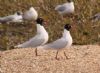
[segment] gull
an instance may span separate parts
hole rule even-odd
[[[33,20],[37,20],[38,16],[38,14],[36,10],[32,7],[29,7],[31,8],[27,11],[23,13],[23,19],[26,20],[32,21]]]
[[[48,37],[49,39],[48,33],[43,26],[44,22],[43,18],[39,18],[35,21],[37,22],[36,27],[37,25],[37,33],[33,38],[29,39],[30,40],[16,46],[14,47],[17,48],[26,48],[30,47],[34,48],[39,46],[42,45],[43,45],[48,42]],[[37,57],[37,47],[35,51],[36,55]]]
[[[40,46],[40,48],[47,49],[53,49],[57,50],[56,55],[55,59],[56,58],[58,61],[58,57],[57,57],[59,50],[70,47],[71,46],[73,41],[69,30],[71,29],[71,28],[70,24],[66,24],[64,27],[64,29],[63,34],[61,38],[55,41],[48,44],[46,44],[42,46]],[[64,54],[66,57],[67,60],[69,58],[67,57],[65,51]]]
[[[99,21],[100,19],[100,13],[98,13],[96,14],[90,18],[92,21],[92,22],[95,21]]]
[[[15,22],[22,22],[23,20],[22,16],[22,12],[18,12],[20,11],[17,12],[13,15],[6,16],[4,17],[0,17],[0,23],[4,23]]]
[[[74,8],[75,10],[74,6],[74,2],[71,0],[66,0],[69,1],[61,5],[57,5],[55,8],[56,12],[57,10],[59,14],[64,15],[74,13]]]

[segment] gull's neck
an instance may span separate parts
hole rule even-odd
[[[69,31],[65,29],[64,28],[63,36],[64,38],[70,36],[70,31]]]
[[[36,12],[36,10],[32,7],[31,6],[30,11],[32,11]]]
[[[39,34],[43,32],[46,32],[45,28],[41,25],[40,24],[36,24],[37,28],[37,33],[39,33]]]
[[[67,0],[67,2],[72,3],[70,2],[74,2],[71,0]]]
[[[70,2],[70,4],[74,4],[74,2]]]
[[[72,4],[73,6],[74,2],[72,1],[70,2],[65,2],[68,4]]]

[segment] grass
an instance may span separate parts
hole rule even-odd
[[[81,0],[83,1],[78,0],[74,0],[75,4],[75,16],[73,20],[69,18],[67,18],[63,21],[61,20],[61,16],[55,11],[54,10],[55,6],[63,3],[67,1],[65,0],[0,0],[0,16],[5,16],[13,13],[19,10],[20,11],[24,11],[28,9],[32,4],[34,8],[35,7],[39,14],[39,16],[43,17],[44,19],[48,21],[48,25],[46,26],[45,27],[50,35],[49,42],[53,41],[60,37],[62,33],[64,24],[69,23],[74,27],[71,30],[71,34],[73,38],[74,42],[74,44],[81,44],[79,45],[87,44],[91,44],[100,43],[100,38],[98,36],[100,33],[100,23],[99,21],[95,22],[94,23],[89,20],[90,17],[96,13],[100,12],[100,0]],[[36,31],[35,24],[30,22],[26,23],[23,23],[25,24],[19,23],[14,23],[7,25],[9,24],[0,24],[0,49],[3,50],[11,49],[13,46],[28,40],[30,38],[34,36]],[[97,27],[92,27],[92,26],[96,26]]]

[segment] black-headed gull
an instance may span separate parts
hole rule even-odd
[[[58,51],[61,49],[70,47],[71,46],[73,41],[69,30],[70,30],[71,27],[70,24],[66,24],[64,27],[64,29],[63,34],[61,38],[51,43],[41,46],[39,46],[45,49],[53,49],[57,50],[56,57],[54,58],[58,59],[57,54],[58,56]],[[64,54],[66,57],[67,59],[68,57],[66,55],[65,51]]]
[[[23,13],[23,19],[25,20],[34,21],[32,20],[37,20],[38,16],[38,14],[36,10],[32,7],[29,7],[31,8],[27,11]]]
[[[22,44],[18,44],[20,45],[15,46],[15,48],[25,48],[32,47],[33,48],[43,45],[48,42],[48,37],[49,39],[48,33],[43,26],[44,22],[45,21],[41,18],[39,18],[35,21],[37,22],[36,27],[37,25],[37,34],[32,38],[28,41],[27,41]],[[37,55],[37,47],[35,51],[36,53],[36,57]]]
[[[58,11],[58,13],[63,15],[67,14],[74,13],[74,2],[71,0],[67,0],[68,2],[61,5],[57,5],[55,8],[56,11]]]
[[[15,22],[22,22],[23,20],[22,16],[22,12],[17,12],[13,15],[6,16],[4,17],[0,17],[0,23],[4,23]]]

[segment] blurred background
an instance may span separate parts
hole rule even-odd
[[[9,15],[13,14],[17,11],[23,11],[23,12],[27,10],[32,6],[38,11],[40,17],[43,17],[48,23],[48,24],[44,26],[48,32],[50,37],[49,38],[49,42],[53,41],[62,36],[63,28],[64,24],[69,23],[72,25],[71,34],[73,38],[74,42],[72,43],[78,45],[97,44],[100,44],[100,21],[92,22],[90,19],[90,17],[94,15],[99,12],[100,12],[100,0],[73,0],[75,4],[75,8],[74,19],[68,18],[67,18],[62,21],[61,18],[61,17],[54,9],[56,5],[61,4],[67,1],[65,0],[0,0],[0,17]],[[35,23],[29,22],[25,22],[21,23],[16,23],[4,24],[0,24],[0,50],[6,50],[13,49],[13,46],[17,45],[24,42],[28,40],[35,35],[36,31],[36,28]]]

